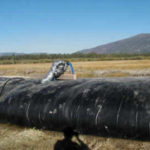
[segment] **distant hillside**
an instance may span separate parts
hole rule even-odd
[[[134,36],[130,38],[125,39],[114,42],[99,46],[93,48],[87,49],[80,51],[78,52],[85,53],[90,53],[105,54],[109,54],[126,53],[132,54],[137,53],[150,53],[150,33],[146,33],[148,34],[141,34]]]
[[[23,53],[19,53],[7,52],[8,53],[3,52],[1,53],[0,51],[0,57],[3,56],[8,56],[19,55],[23,55]]]
[[[28,55],[48,55],[45,53],[27,53],[29,54],[25,53],[20,53],[10,52],[4,53],[6,52],[2,53],[0,51],[0,57],[5,56],[11,56],[15,55],[15,56]]]

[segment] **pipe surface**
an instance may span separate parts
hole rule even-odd
[[[0,98],[0,119],[1,121],[5,120],[16,124],[45,129],[61,131],[65,128],[70,127],[74,129],[78,132],[84,134],[88,134],[100,136],[107,136],[125,138],[145,140],[150,139],[150,78],[137,78],[95,79],[80,79],[73,81],[52,81],[48,83],[41,84],[40,80],[26,79],[22,79],[18,78],[14,79],[0,78],[0,89],[1,93]]]

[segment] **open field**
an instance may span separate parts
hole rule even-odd
[[[150,60],[120,60],[116,61],[97,61],[77,62],[73,62],[73,65],[77,75],[79,78],[98,77],[112,77],[138,76],[150,76]],[[16,76],[26,76],[34,78],[42,78],[49,70],[51,66],[51,63],[42,63],[40,64],[14,64],[0,65],[0,76],[9,76],[7,75]]]
[[[53,150],[55,143],[59,140],[63,138],[62,133],[46,131],[20,127],[13,125],[0,123],[0,150],[27,150],[25,149],[32,150]],[[117,60],[119,61],[103,61],[73,62],[73,65],[77,74],[78,78],[99,77],[106,77],[139,76],[150,76],[150,60],[121,60],[123,61]],[[135,141],[129,140],[110,138],[97,137],[87,136],[80,135],[80,139],[89,146],[90,150],[150,150],[150,142]],[[51,63],[44,63],[40,64],[20,64],[4,65],[0,65],[0,76],[25,76],[35,78],[42,78],[49,70]]]

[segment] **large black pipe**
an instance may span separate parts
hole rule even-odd
[[[150,78],[132,78],[110,79],[81,79],[74,81],[52,81],[48,83],[43,84],[42,85],[40,81],[31,79],[17,79],[0,78],[0,119],[19,124],[23,125],[52,130],[57,130],[61,131],[67,127],[71,127],[77,131],[84,134],[89,134],[103,136],[109,136],[125,138],[140,139],[144,140],[146,139],[150,139]]]

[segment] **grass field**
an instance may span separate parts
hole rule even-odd
[[[98,77],[111,77],[130,76],[150,76],[150,60],[119,60],[117,61],[97,61],[77,62],[73,62],[73,65],[75,69],[76,73],[79,78]],[[49,70],[51,66],[51,63],[43,63],[39,64],[14,64],[0,65],[0,76],[9,76],[7,75],[16,76],[26,76],[34,78],[40,78],[44,76]]]
[[[52,150],[57,140],[62,139],[63,137],[62,133],[46,131],[20,127],[14,125],[8,124],[4,124],[0,123],[0,150],[27,150],[25,149],[32,150]],[[150,76],[150,60],[126,60],[120,61],[104,61],[82,62],[73,62],[73,65],[77,74],[78,78],[99,77],[106,77],[139,76]],[[97,137],[87,136],[80,135],[81,140],[88,145],[91,150],[150,150],[150,142],[135,141],[129,140],[110,138]],[[51,64],[47,63],[40,64],[24,64],[0,65],[0,76],[26,76],[34,78],[42,78],[49,70]]]

